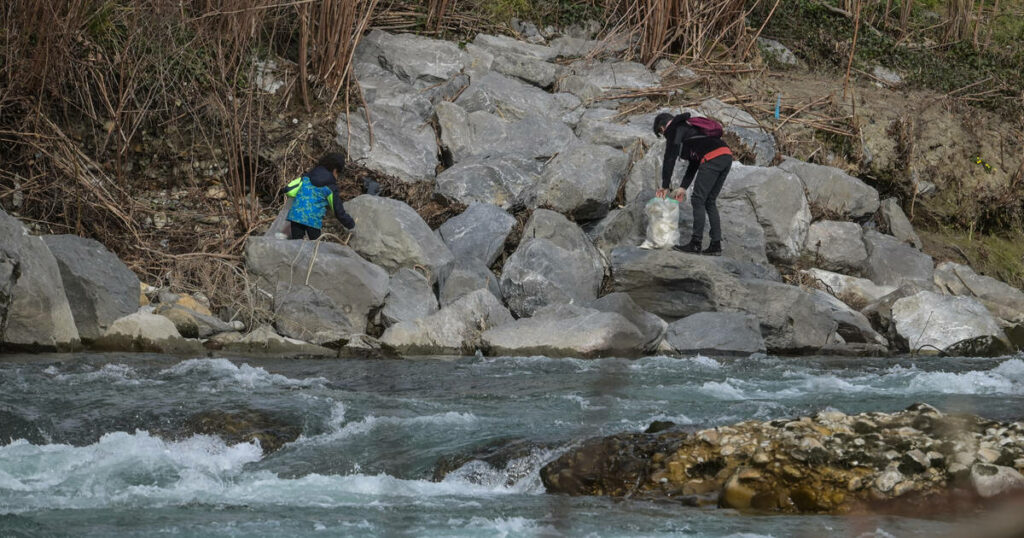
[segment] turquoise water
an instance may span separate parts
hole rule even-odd
[[[1024,359],[1020,355],[995,359],[917,359],[780,358],[758,355],[740,359],[699,357],[594,360],[478,357],[394,361],[354,360],[180,359],[149,355],[84,355],[0,356],[0,536],[734,536],[933,536],[959,532],[958,522],[894,517],[750,516],[727,510],[684,507],[674,503],[545,495],[537,471],[576,441],[592,436],[643,430],[653,420],[668,420],[693,428],[806,414],[832,407],[845,412],[894,411],[923,400],[945,411],[966,411],[992,418],[1020,420],[1024,414]],[[154,434],[172,430],[193,412],[212,410],[266,409],[301,427],[300,438],[267,457],[253,444],[227,446],[220,438],[200,435],[170,442]],[[532,448],[498,467],[471,459],[439,483],[431,480],[438,459],[509,441],[527,441]]]

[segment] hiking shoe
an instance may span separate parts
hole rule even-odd
[[[722,255],[722,250],[721,241],[711,241],[708,247],[700,252],[702,255],[718,256]]]
[[[680,246],[681,245],[676,245],[672,248],[675,250],[688,253],[701,254],[701,241],[696,239],[692,239],[688,244]]]

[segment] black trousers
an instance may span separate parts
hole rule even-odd
[[[308,226],[291,221],[289,221],[291,230],[291,239],[303,239],[305,235],[311,240],[317,239],[321,234],[321,229]]]
[[[722,237],[719,213],[717,208],[716,201],[731,167],[733,159],[731,155],[722,155],[700,165],[696,174],[691,199],[693,214],[693,225],[692,238],[698,242],[703,240],[703,234],[706,214],[709,227],[709,234],[711,241],[721,241]]]

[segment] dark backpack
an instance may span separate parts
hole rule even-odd
[[[699,136],[719,138],[723,135],[723,126],[718,122],[712,119],[703,117],[691,117],[686,120],[687,124],[697,129],[702,134]]]

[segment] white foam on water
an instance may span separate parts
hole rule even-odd
[[[133,434],[118,432],[106,434],[95,444],[79,447],[58,444],[36,445],[20,440],[0,448],[0,515],[44,509],[83,509],[87,508],[180,506],[192,503],[205,503],[221,505],[268,505],[341,507],[378,503],[387,506],[447,497],[474,498],[524,492],[540,488],[539,479],[521,479],[515,484],[483,484],[454,479],[443,482],[401,479],[386,475],[308,475],[298,478],[282,478],[269,471],[246,471],[246,465],[261,459],[262,453],[258,445],[245,443],[229,446],[217,437],[198,435],[179,441],[164,441],[141,430]],[[529,470],[523,475],[536,475],[546,455],[537,455],[537,462],[509,462]]]
[[[588,399],[581,396],[577,393],[568,394],[562,395],[561,398],[569,400],[578,404],[581,410],[595,410],[606,409],[606,406],[597,405],[593,405]]]
[[[716,370],[722,368],[722,363],[712,358],[698,354],[694,356],[683,358],[660,355],[641,358],[630,363],[628,367],[631,370],[643,371],[660,370],[664,370],[678,372],[684,372],[691,369],[695,366],[703,368]]]
[[[282,375],[269,373],[261,367],[254,367],[244,363],[238,366],[226,358],[216,359],[190,359],[179,363],[167,369],[162,370],[158,375],[170,377],[200,377],[199,387],[218,389],[233,388],[246,388],[251,389],[273,387],[304,388],[321,387],[327,382],[327,378],[319,377],[300,379],[293,379]]]
[[[83,373],[63,373],[55,365],[43,370],[43,374],[50,375],[53,382],[71,384],[95,382],[104,382],[119,385],[155,385],[162,384],[162,381],[150,379],[142,379],[136,369],[124,364],[106,364],[97,370]]]
[[[464,426],[476,424],[479,420],[477,416],[471,413],[457,412],[451,411],[443,413],[406,417],[382,416],[368,415],[360,420],[356,420],[345,423],[343,404],[337,404],[331,418],[329,422],[332,430],[326,433],[310,437],[301,436],[293,443],[297,445],[319,445],[366,434],[381,426],[399,426],[403,427],[428,426]],[[337,415],[337,405],[342,405],[341,416]]]
[[[710,381],[703,383],[699,389],[703,393],[718,400],[744,400],[749,397],[740,389],[733,385],[734,380],[727,379],[723,382]]]
[[[537,521],[518,516],[503,518],[490,518],[475,516],[468,520],[456,518],[449,519],[447,523],[449,527],[482,532],[488,536],[503,538],[510,536],[533,535],[541,531],[553,532],[553,528],[540,526]]]
[[[1015,381],[992,371],[971,371],[960,373],[938,372],[920,372],[913,376],[907,385],[908,391],[915,392],[951,394],[996,394],[1019,395],[1024,394],[1024,384]]]

